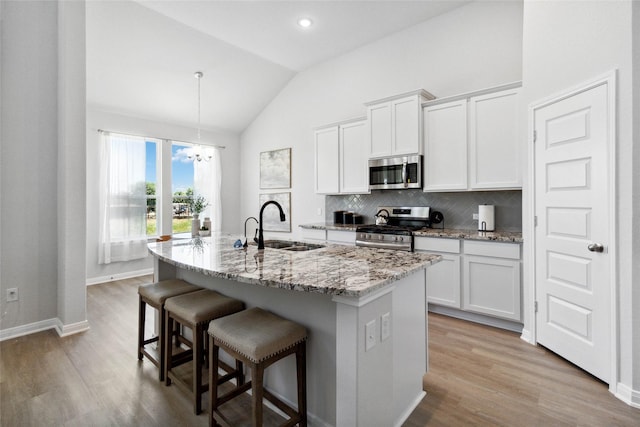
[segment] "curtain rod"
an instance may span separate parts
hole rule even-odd
[[[216,145],[212,145],[200,143],[196,143],[188,141],[183,141],[175,139],[169,138],[163,138],[155,137],[147,135],[143,135],[121,132],[111,131],[100,129],[96,130],[100,133],[112,133],[117,134],[134,136],[138,137],[154,139],[163,140],[168,140],[180,143],[193,144],[201,145],[214,148],[221,149],[225,149],[227,146]]]

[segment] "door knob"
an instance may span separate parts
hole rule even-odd
[[[604,246],[598,243],[593,243],[588,245],[588,250],[592,252],[598,252],[602,253],[604,250]]]

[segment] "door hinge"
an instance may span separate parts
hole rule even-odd
[[[534,303],[534,312],[537,313],[538,313],[538,303],[536,300]]]
[[[537,132],[535,129],[533,132],[533,142],[535,143],[537,140]]]
[[[537,227],[538,225],[538,217],[536,216],[534,216],[534,227]]]

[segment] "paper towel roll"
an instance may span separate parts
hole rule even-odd
[[[495,209],[494,205],[479,205],[478,210],[478,231],[495,231]]]

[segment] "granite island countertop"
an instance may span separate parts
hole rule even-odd
[[[210,237],[198,237],[190,239],[148,243],[149,252],[161,260],[177,267],[198,272],[205,275],[268,287],[298,291],[357,297],[366,295],[439,261],[441,257],[435,254],[399,251],[328,244],[323,248],[300,252],[269,248],[259,251],[256,246],[250,245],[246,248],[234,248],[233,243],[240,237],[236,235],[215,234]]]
[[[459,229],[423,228],[422,230],[414,231],[414,236],[419,237],[428,237],[447,238],[469,240],[479,240],[512,243],[523,243],[522,232],[504,231],[484,232],[475,230],[463,229]],[[355,231],[358,225],[349,224],[316,223],[299,225],[301,228],[323,230],[328,230]]]

